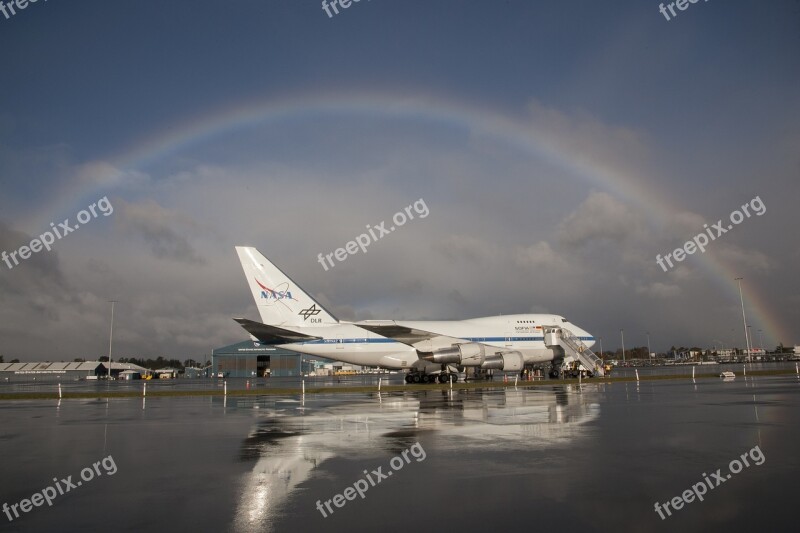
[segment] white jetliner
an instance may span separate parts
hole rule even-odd
[[[352,323],[338,320],[253,247],[235,247],[263,323],[240,318],[234,319],[259,342],[302,353],[354,364],[392,369],[408,369],[407,382],[445,382],[458,377],[454,370],[469,367],[519,372],[526,366],[549,361],[578,361],[595,375],[604,375],[602,362],[590,349],[595,341],[593,336],[558,315],[542,314],[507,315],[455,321],[410,321],[370,320]]]

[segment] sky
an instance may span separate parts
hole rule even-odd
[[[800,344],[800,235],[798,217],[800,159],[800,1],[703,0],[662,15],[656,0],[584,1],[361,0],[328,15],[317,0],[48,1],[0,17],[0,251],[8,255],[0,264],[0,355],[25,361],[95,358],[108,354],[111,303],[115,299],[113,357],[205,358],[216,348],[249,338],[231,317],[259,319],[233,246],[255,246],[340,319],[455,319],[529,312],[557,313],[602,339],[605,351],[619,349],[623,329],[626,348],[646,345],[648,333],[653,352],[676,346],[744,346],[742,311],[736,277],[742,277],[742,296],[755,347]],[[317,260],[419,200],[428,211],[326,271]],[[61,227],[49,249],[21,254],[34,238]],[[656,259],[673,253],[672,265]]]

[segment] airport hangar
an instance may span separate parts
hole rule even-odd
[[[108,375],[108,362],[88,361],[86,362],[58,362],[0,363],[0,378],[7,381],[13,379],[22,379],[26,380],[33,379],[51,380],[55,381],[63,379],[72,380],[90,379]],[[144,375],[148,370],[134,364],[111,362],[111,375],[117,377],[124,371],[131,370],[138,372]]]
[[[310,359],[310,356],[253,341],[241,341],[212,351],[212,376],[238,377],[238,378],[271,376],[276,377],[299,377],[303,375],[315,373],[316,368],[323,362],[329,362],[320,358]]]

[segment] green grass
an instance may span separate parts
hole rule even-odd
[[[61,398],[66,399],[138,398],[142,397],[142,391],[99,391],[97,392],[64,392]],[[193,397],[224,396],[224,390],[152,390],[147,392],[147,397]],[[377,392],[377,385],[365,386],[317,387],[306,387],[305,394],[329,394]],[[302,391],[298,388],[255,388],[244,390],[227,390],[228,396],[296,395]],[[461,382],[453,385],[453,390],[464,390],[509,387],[514,387],[513,379],[507,383],[499,381]],[[58,392],[32,392],[28,393],[0,393],[0,400],[23,400],[58,399]],[[414,390],[449,390],[450,384],[426,384],[424,385],[383,385],[380,392],[392,392]],[[578,383],[577,379],[550,379],[535,381],[519,381],[516,386],[527,388]],[[609,377],[607,378],[594,378],[581,380],[586,384],[607,383],[636,382],[636,377]],[[769,370],[749,371],[747,376],[763,376],[792,375],[796,373],[788,368],[783,370]],[[642,376],[639,381],[689,380],[692,376],[678,375],[661,375],[657,376]],[[695,379],[720,378],[717,373],[696,374]],[[736,376],[742,378],[741,373]]]

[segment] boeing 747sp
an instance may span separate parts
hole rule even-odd
[[[242,318],[234,318],[256,341],[296,352],[358,365],[409,370],[405,380],[410,383],[431,383],[438,380],[443,383],[457,378],[456,370],[471,367],[520,372],[524,367],[549,361],[560,362],[580,361],[594,375],[604,375],[602,361],[589,350],[595,341],[593,336],[561,316],[548,314],[521,314],[446,321],[414,321],[372,320],[349,322],[338,320],[256,249],[251,247],[235,247],[261,318],[261,323]]]

